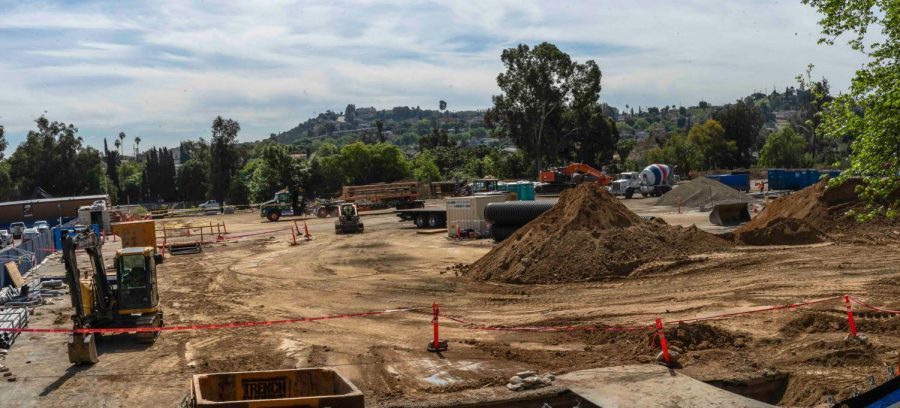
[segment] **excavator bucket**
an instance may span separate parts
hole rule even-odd
[[[97,352],[95,335],[91,333],[74,333],[70,335],[68,342],[68,352],[70,363],[79,364],[94,364],[99,361]]]
[[[709,219],[712,224],[722,226],[729,226],[738,225],[745,222],[749,222],[751,218],[748,208],[748,204],[745,202],[737,202],[733,203],[722,203],[714,205],[713,209],[709,216]]]

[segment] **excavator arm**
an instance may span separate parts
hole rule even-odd
[[[75,310],[75,316],[74,320],[77,327],[84,327],[88,325],[88,320],[82,299],[81,273],[77,263],[76,251],[83,248],[90,258],[93,270],[93,286],[95,291],[94,296],[95,300],[93,313],[107,313],[112,299],[112,291],[106,276],[102,255],[102,244],[96,234],[88,228],[66,235],[63,240],[63,250],[62,257],[66,272],[66,277],[69,288],[72,304]]]
[[[609,184],[612,179],[602,171],[596,169],[589,165],[582,163],[569,163],[564,170],[567,175],[571,176],[577,173],[586,174],[595,178],[597,184],[604,186]]]

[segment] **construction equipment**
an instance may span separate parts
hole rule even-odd
[[[293,407],[306,407],[361,408],[365,406],[363,393],[352,383],[331,368],[302,368],[280,370],[194,374],[191,383],[191,392],[182,402],[181,406],[188,408],[223,407],[236,408]]]
[[[620,178],[612,182],[609,190],[612,195],[623,196],[627,199],[632,198],[635,193],[640,193],[643,197],[654,196],[659,197],[671,190],[674,185],[679,181],[673,170],[670,166],[663,164],[651,164],[643,169],[641,172],[625,172],[621,173]]]
[[[558,193],[565,189],[573,187],[584,182],[592,182],[602,186],[607,186],[613,180],[603,172],[583,163],[569,163],[567,166],[547,169],[540,172],[539,179],[540,184],[535,187],[535,191],[541,194]]]
[[[356,204],[351,203],[342,203],[339,207],[339,214],[338,218],[335,222],[335,234],[350,233],[362,233],[364,230],[364,226],[359,217]]]
[[[749,222],[751,218],[747,202],[731,202],[727,203],[719,203],[714,205],[709,217],[710,222],[715,225],[726,226],[738,225],[745,222]]]
[[[423,207],[425,202],[418,200],[418,183],[414,181],[410,182],[402,182],[384,183],[379,183],[355,186],[343,186],[341,200],[347,202],[351,202],[367,210],[383,209],[393,207],[397,209],[416,208]]]
[[[162,262],[162,257],[157,255],[154,247],[140,247],[124,248],[117,251],[114,258],[115,276],[109,277],[102,258],[102,243],[97,235],[90,229],[79,229],[64,236],[62,257],[66,272],[66,277],[74,310],[73,327],[77,329],[116,327],[132,328],[161,327],[163,323],[163,313],[159,304],[156,265]],[[69,361],[73,363],[94,363],[98,362],[95,333],[71,333],[68,344]],[[83,275],[78,267],[76,250],[85,250],[91,262],[93,273]],[[159,335],[159,331],[137,332],[138,339],[143,342],[154,342]]]

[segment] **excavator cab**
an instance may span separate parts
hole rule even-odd
[[[118,306],[118,314],[137,314],[149,309],[158,307],[159,301],[159,296],[156,275],[156,265],[161,258],[155,254],[155,249],[151,247],[143,248],[138,247],[134,248],[125,248],[117,251],[115,259]]]

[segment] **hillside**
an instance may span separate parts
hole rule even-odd
[[[379,140],[378,120],[382,122],[381,136],[386,140],[402,146],[412,146],[417,144],[419,137],[431,133],[433,128],[438,127],[447,131],[450,135],[462,139],[482,138],[487,136],[483,123],[484,111],[443,111],[424,109],[417,107],[400,106],[387,110],[378,110],[373,107],[358,107],[350,103],[342,112],[329,110],[305,121],[291,129],[278,134],[272,134],[270,138],[285,144],[293,144],[310,147],[318,142],[327,141],[340,145],[360,140]],[[475,128],[482,130],[472,132]]]

